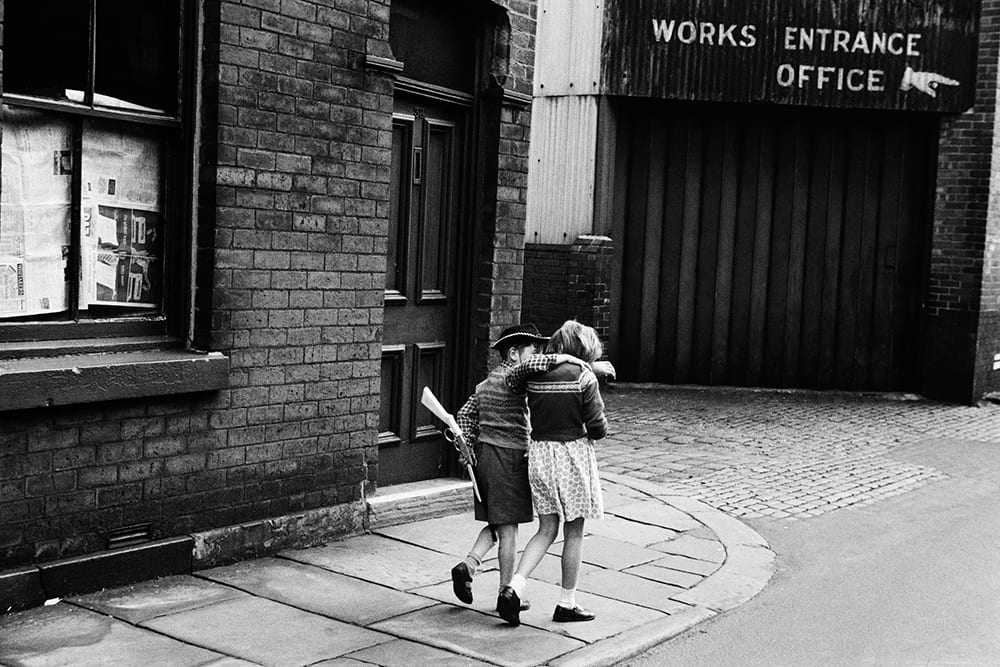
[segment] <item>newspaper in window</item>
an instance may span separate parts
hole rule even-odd
[[[83,221],[81,234],[93,242],[90,250],[85,253],[84,271],[87,303],[93,305],[110,305],[154,308],[160,305],[162,265],[162,228],[160,212],[140,209],[109,206],[88,202],[83,207]]]
[[[67,263],[70,237],[72,154],[71,146],[72,130],[69,122],[49,113],[5,107],[2,140],[0,148],[2,163],[0,190],[0,319],[65,311],[68,307]]]
[[[160,201],[161,173],[161,143],[155,139],[89,123],[84,128],[82,169],[83,199],[81,210],[81,273],[80,308],[85,309],[92,305],[121,306],[155,309],[162,303],[163,220]]]

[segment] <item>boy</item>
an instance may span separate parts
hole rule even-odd
[[[497,541],[500,573],[500,590],[509,583],[515,566],[518,523],[529,523],[534,520],[526,455],[529,438],[529,424],[525,397],[514,394],[506,384],[506,376],[518,363],[525,362],[541,371],[547,370],[555,363],[555,355],[541,356],[536,354],[548,338],[540,335],[534,324],[507,327],[491,347],[500,353],[501,363],[481,382],[457,414],[456,419],[470,446],[474,446],[477,458],[476,478],[483,500],[475,500],[475,519],[488,523],[480,532],[466,559],[452,568],[453,590],[460,601],[472,603],[472,579],[486,554]]]

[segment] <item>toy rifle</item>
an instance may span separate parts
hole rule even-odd
[[[445,424],[444,436],[457,449],[466,465],[473,487],[476,498],[482,503],[482,500],[473,469],[476,462],[475,456],[464,437],[463,433],[455,419],[442,405],[430,389],[425,386],[422,393],[421,402],[426,408]]]

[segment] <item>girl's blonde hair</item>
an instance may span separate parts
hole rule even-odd
[[[575,320],[568,320],[552,335],[547,347],[548,353],[562,353],[571,355],[590,363],[595,361],[603,355],[603,347],[595,329],[581,324]]]

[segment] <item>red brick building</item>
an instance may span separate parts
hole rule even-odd
[[[860,3],[846,0],[818,5],[791,0],[764,7],[729,3],[609,2],[599,4],[541,3],[533,110],[526,251],[524,317],[549,328],[574,315],[607,331],[620,379],[676,383],[914,392],[968,404],[1000,389],[1000,212],[998,195],[997,68],[1000,6],[995,2]],[[551,293],[568,295],[560,309]]]
[[[159,3],[83,3],[71,10],[46,2],[3,2],[3,184],[0,227],[0,597],[21,606],[80,590],[247,556],[365,529],[367,499],[389,484],[453,475],[454,458],[416,398],[424,385],[455,406],[486,367],[489,340],[519,317],[535,6],[531,1],[299,0],[177,0]]]

